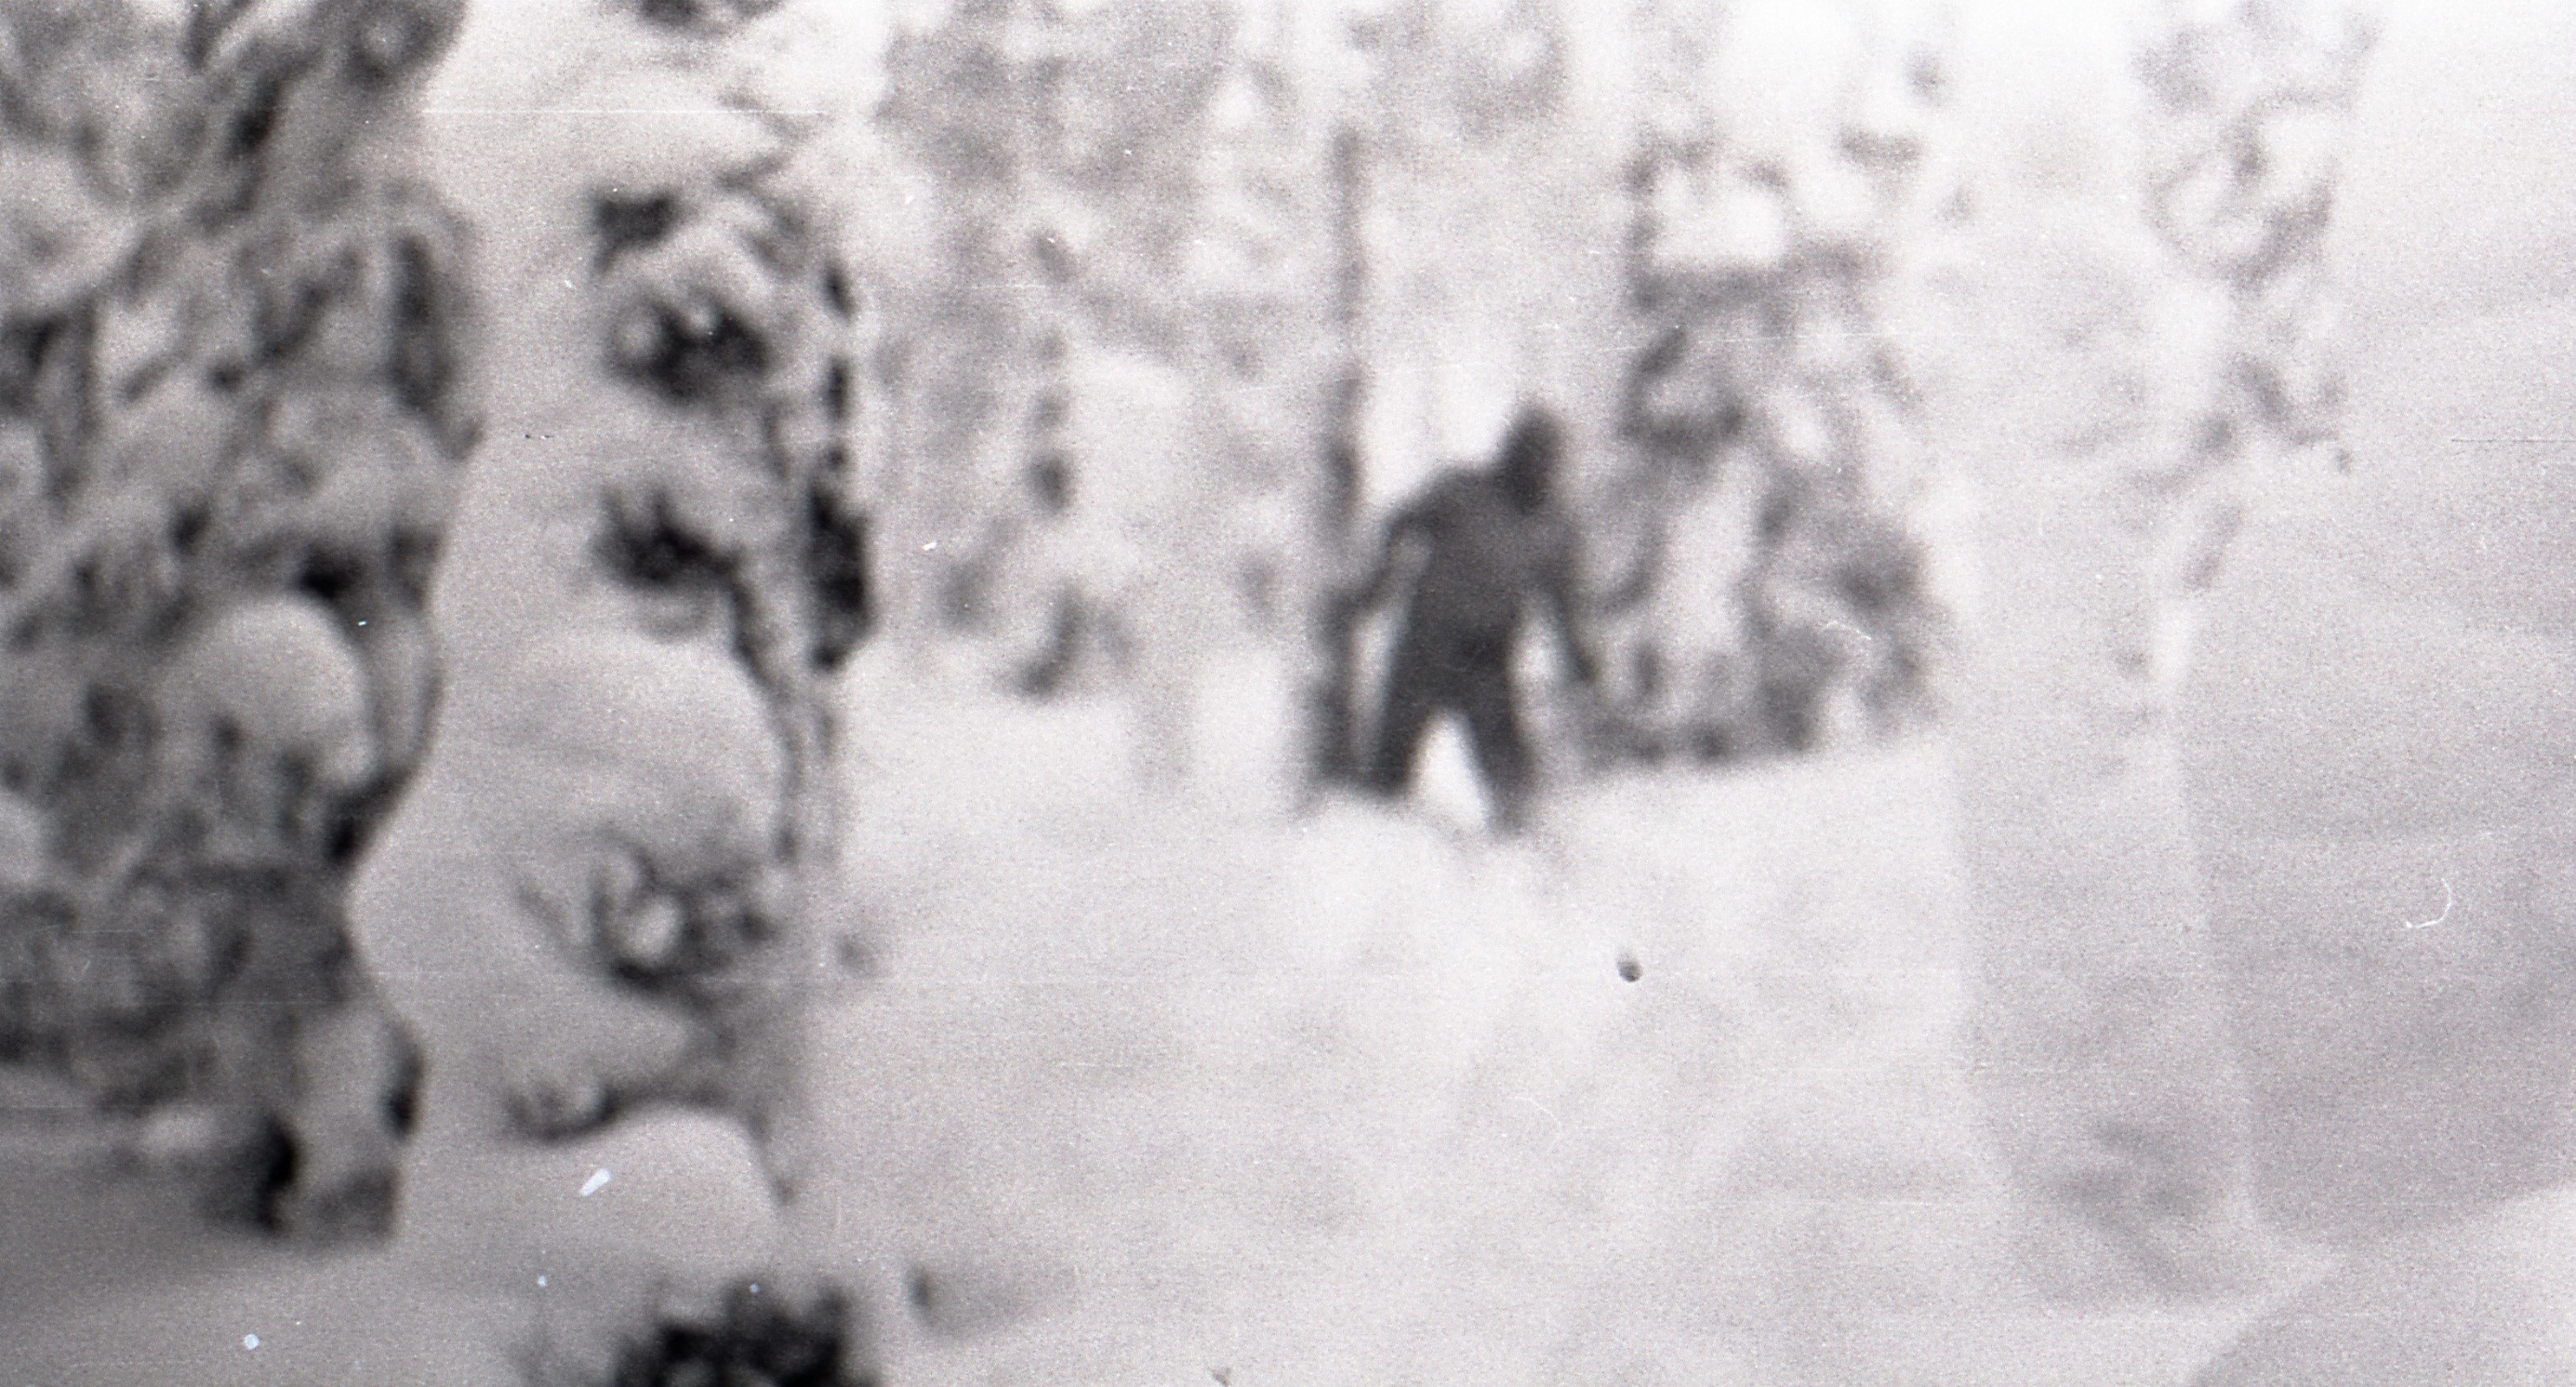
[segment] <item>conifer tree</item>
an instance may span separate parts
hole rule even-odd
[[[452,3],[197,4],[183,27],[126,7],[19,0],[0,12],[0,103],[14,226],[0,317],[13,389],[2,403],[26,479],[0,516],[0,636],[10,650],[0,709],[0,778],[42,829],[42,859],[9,899],[7,928],[19,1001],[1,1021],[15,1050],[65,1065],[105,1103],[132,1109],[186,1098],[228,1114],[247,1165],[219,1162],[208,1193],[226,1207],[319,1233],[382,1224],[404,1059],[349,963],[339,900],[351,865],[419,758],[437,678],[421,611],[475,414],[457,370],[464,320],[459,226],[412,170],[407,105],[454,28]]]

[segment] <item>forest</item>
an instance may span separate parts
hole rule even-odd
[[[352,1355],[520,1382],[1080,1380],[1678,1382],[2181,1381],[2339,1243],[2259,1205],[2247,1123],[2280,1095],[2240,1067],[2184,803],[2194,752],[2186,657],[2265,479],[2346,470],[2349,344],[2327,247],[2380,7],[2329,0],[2109,0],[2039,20],[1997,0],[886,0],[4,0],[0,34],[0,1125],[33,1161],[117,1168],[102,1200],[170,1200],[207,1231],[143,1242],[138,1278],[184,1326],[342,1300],[406,1313],[232,1333],[214,1382],[281,1360],[324,1382]],[[1421,499],[1487,472],[1528,410],[1557,420],[1572,616],[1510,656],[1540,807],[1516,837],[1477,729],[1436,723],[1409,798],[1373,799],[1369,747],[1404,675],[1405,618],[1355,604]],[[0,1285],[44,1369],[94,1381],[77,1294]],[[461,1305],[492,1327],[469,1345],[436,1325]]]

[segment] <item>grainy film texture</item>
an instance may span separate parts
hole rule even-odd
[[[1598,1384],[2517,1382],[2564,1378],[2576,950],[2570,950],[2571,430],[2567,19],[2541,0],[2086,0],[0,0],[0,1231],[0,1371],[35,1383]]]

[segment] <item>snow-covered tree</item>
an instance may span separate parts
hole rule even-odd
[[[428,757],[356,874],[350,925],[365,972],[417,1037],[427,1059],[393,1251],[411,1275],[509,1298],[560,1285],[562,1313],[545,1343],[514,1344],[540,1379],[606,1380],[624,1352],[661,1353],[656,1302],[676,1278],[714,1316],[722,1284],[769,1275],[803,1161],[805,1025],[819,990],[866,958],[838,881],[842,805],[832,681],[871,626],[863,487],[883,470],[856,455],[880,376],[862,366],[869,319],[902,246],[881,257],[834,175],[873,172],[870,142],[847,134],[878,39],[836,5],[649,4],[618,9],[566,1],[475,10],[431,91],[428,166],[475,232],[473,380],[485,414],[429,604],[443,678]],[[526,1201],[605,1167],[622,1179],[609,1204]],[[839,1341],[848,1305],[827,1297],[799,1310]],[[564,125],[553,137],[516,128],[531,117]],[[844,90],[805,80],[837,68]]]
[[[1630,306],[1646,339],[1626,379],[1623,430],[1638,454],[1617,495],[1627,531],[1643,531],[1629,549],[1631,608],[1618,623],[1612,735],[1636,752],[1722,756],[1817,747],[1914,725],[1928,709],[1948,611],[1923,521],[1939,495],[1926,461],[1914,384],[1892,339],[1889,294],[1922,239],[1941,234],[1936,209],[1950,190],[1941,156],[1941,29],[1907,7],[1861,4],[1793,15],[1782,5],[1653,6],[1636,36],[1645,66],[1631,168]]]
[[[2032,1243],[2062,1287],[2205,1295],[2258,1272],[2262,1245],[2246,1186],[2243,1106],[2205,939],[2203,886],[2184,818],[2171,719],[2190,629],[2189,593],[2221,558],[2237,482],[2256,459],[2330,442],[2335,421],[2314,250],[2331,190],[2340,96],[2368,47],[2352,6],[2319,6],[2294,25],[2290,6],[2137,6],[2025,24],[1981,8],[1962,47],[1960,142],[1974,221],[1917,271],[1906,339],[1946,461],[1973,490],[1977,584],[1955,704],[1962,849],[1988,985],[1982,1034],[2002,1149],[2033,1212]]]
[[[0,410],[18,484],[0,515],[0,635],[10,650],[0,702],[0,777],[44,826],[44,860],[9,907],[15,957],[34,956],[31,1011],[6,1017],[12,1048],[66,1064],[105,1101],[126,1106],[195,1099],[226,1113],[255,1165],[217,1180],[222,1200],[314,1233],[380,1226],[387,1209],[399,1050],[348,963],[338,897],[351,861],[419,757],[436,680],[421,608],[474,413],[457,371],[462,318],[457,224],[411,172],[409,105],[456,21],[445,3],[197,5],[182,23],[158,10],[26,0],[0,11],[0,148],[12,167],[0,324],[12,387]],[[258,1154],[275,1146],[296,1172],[281,1200],[261,1188],[289,1166]]]

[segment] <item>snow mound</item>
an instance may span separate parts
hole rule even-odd
[[[1330,801],[1291,821],[1229,818],[1122,788],[1115,753],[1029,732],[1009,743],[962,719],[936,739],[926,710],[899,747],[880,743],[852,849],[862,899],[889,936],[884,977],[820,1029],[823,1050],[846,1057],[817,1099],[834,1169],[810,1204],[866,1260],[899,1270],[917,1313],[888,1370],[920,1382],[1455,1381],[1774,1381],[1811,1370],[1886,1372],[1959,1316],[2028,1307],[2003,1270],[2001,1205],[1955,1053],[1965,985],[1942,752],[1928,747],[1731,779],[1626,779],[1563,798],[1530,841],[1493,842],[1427,811]],[[960,787],[991,781],[1032,802],[998,825]],[[942,814],[911,789],[919,775],[949,789]],[[1947,1334],[1965,1372],[1993,1349]]]

